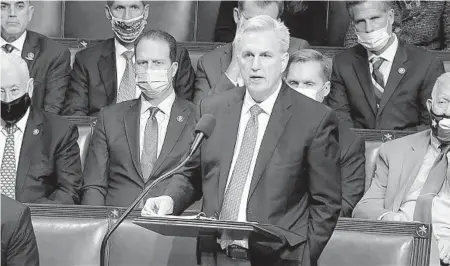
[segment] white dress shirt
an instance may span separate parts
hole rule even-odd
[[[127,51],[133,51],[134,53],[134,47],[130,50],[129,50],[121,44],[115,38],[115,51],[116,65],[117,85],[116,95],[118,93],[122,78],[126,68],[126,60],[124,56],[122,54]],[[135,99],[139,98],[141,93],[140,87],[136,86],[136,92]],[[135,62],[135,57],[133,54],[132,61],[134,65]]]
[[[369,51],[366,52],[368,53],[369,65],[370,73],[373,73],[373,67],[371,63],[370,62],[372,58],[382,58],[385,60],[382,64],[379,69],[383,76],[384,84],[385,87],[391,71],[392,66],[398,47],[398,40],[395,34],[394,35],[394,41],[384,52],[379,55],[374,54]],[[372,82],[375,86],[379,87],[378,85],[371,75]],[[384,88],[378,88],[382,91],[384,91]]]
[[[423,161],[416,178],[409,191],[405,196],[400,207],[400,210],[405,213],[408,218],[408,221],[413,221],[413,217],[417,199],[427,179],[431,169],[439,153],[439,148],[440,142],[433,136],[431,136],[430,145],[429,145]],[[450,185],[447,179],[440,191],[433,199],[432,206],[432,216],[433,232],[438,240],[441,237],[450,237]],[[447,156],[447,160],[449,160],[450,152]]]
[[[161,110],[157,112],[155,116],[158,123],[158,141],[157,158],[160,155],[165,138],[172,108],[175,100],[175,93],[174,91],[163,101],[157,106]],[[150,115],[150,111],[149,108],[153,106],[152,104],[143,97],[141,97],[141,108],[139,132],[139,136],[140,157],[142,156],[144,137],[145,127]]]
[[[16,170],[17,172],[18,162],[19,162],[21,146],[22,146],[23,137],[28,119],[30,110],[30,108],[29,107],[25,114],[16,124],[18,128],[18,129],[14,134],[14,148],[15,156]],[[1,119],[1,124],[0,145],[0,157],[2,161],[3,159],[4,152],[6,141],[6,139],[8,135],[6,130],[5,127],[6,123],[2,120]]]
[[[256,103],[247,91],[245,94],[241,112],[237,138],[232,161],[228,177],[226,188],[227,189],[238,157],[247,124],[251,116],[250,109],[253,105],[257,104],[263,111],[265,111],[258,115],[258,132],[255,147],[249,168],[245,184],[243,190],[238,215],[238,221],[247,221],[247,206],[250,187],[256,162],[263,138],[276,100],[278,96],[282,83],[280,82],[276,91],[264,101],[260,103]],[[237,244],[247,248],[248,246],[248,241],[236,241]]]
[[[14,46],[14,50],[10,53],[12,54],[21,57],[22,52],[25,40],[26,40],[26,36],[27,32],[26,30],[20,37],[13,42],[8,44]],[[4,46],[2,45],[9,43],[1,37],[0,38],[0,47]],[[2,49],[0,49],[1,50],[0,54],[5,54],[6,52]]]

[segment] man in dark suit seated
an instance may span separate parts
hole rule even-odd
[[[198,103],[202,99],[208,95],[238,87],[243,85],[237,60],[237,54],[234,52],[233,43],[229,43],[202,56],[199,60],[197,66],[196,78],[195,82],[194,103]],[[275,19],[279,19],[283,13],[284,5],[284,1],[238,1],[238,8],[234,8],[233,17],[235,22],[238,26],[253,16],[262,15],[268,15]],[[308,42],[304,40],[290,37],[289,53],[305,48],[309,47]]]
[[[292,54],[289,59],[288,71],[286,73],[285,81],[288,86],[306,96],[318,102],[323,102],[324,98],[330,93],[330,80],[332,68],[332,60],[315,50],[309,49],[303,49]],[[342,199],[342,203],[341,216],[347,217],[351,217],[353,209],[364,194],[365,182],[365,143],[363,139],[358,136],[347,127],[339,125],[339,142],[341,153],[340,157],[341,167]]]
[[[125,101],[139,98],[140,91],[136,86],[134,65],[135,61],[134,48],[134,43],[146,26],[149,13],[150,5],[147,1],[107,1],[105,8],[106,16],[111,23],[115,37],[81,51],[76,54],[68,90],[67,89],[65,107],[63,111],[63,115],[81,115],[96,116],[102,107]],[[179,47],[176,52],[176,61],[179,65],[174,82],[174,88],[177,96],[192,101],[195,76],[187,50]]]
[[[1,266],[39,266],[39,254],[33,227],[32,225],[30,209],[26,206],[2,194],[1,197],[1,247],[2,251],[1,256]]]
[[[445,72],[442,63],[432,53],[399,40],[396,34],[392,33],[392,26],[394,19],[394,12],[389,1],[351,1],[347,3],[347,8],[358,38],[358,45],[343,52],[335,58],[331,80],[332,84],[328,101],[328,105],[337,111],[340,119],[346,127],[357,128],[397,130],[422,130],[427,128],[430,122],[426,106],[426,101],[430,96],[433,85],[439,75]]]
[[[144,34],[136,43],[136,68],[138,85],[142,92],[140,98],[103,108],[100,112],[92,140],[84,173],[83,199],[81,203],[89,205],[102,205],[129,206],[142,191],[144,187],[169,170],[177,164],[188,150],[195,123],[195,106],[190,102],[175,95],[173,84],[179,64],[175,61],[176,47],[176,40],[166,32],[153,30]],[[160,195],[164,192],[168,181],[152,189],[152,195]]]
[[[431,129],[384,143],[380,148],[376,166],[375,175],[368,191],[354,209],[353,216],[357,218],[376,220],[420,222],[433,224],[433,235],[437,242],[441,264],[450,265],[450,181],[448,160],[450,156],[448,152],[450,148],[450,73],[445,73],[437,80],[432,92],[431,98],[427,100],[427,109],[431,116]]]
[[[45,112],[30,105],[34,87],[34,80],[30,78],[26,62],[21,58],[12,54],[4,54],[0,65],[1,73],[1,122],[0,141],[1,177],[2,193],[20,202],[54,204],[76,204],[80,203],[79,192],[81,185],[81,164],[79,147],[77,143],[78,135],[77,128],[67,120],[59,116]]]
[[[341,207],[341,194],[337,116],[332,110],[294,91],[281,81],[288,62],[289,31],[284,24],[266,15],[252,17],[237,33],[236,45],[244,86],[205,98],[199,105],[199,115],[210,114],[217,118],[214,132],[195,155],[186,168],[173,177],[163,196],[147,199],[142,215],[167,214],[180,215],[194,200],[203,195],[203,212],[209,217],[231,221],[248,221],[274,225],[272,229],[278,233],[282,241],[277,243],[260,242],[254,239],[234,242],[221,238],[215,246],[218,260],[225,260],[223,265],[233,265],[225,253],[237,260],[255,265],[317,265],[317,260],[333,232]],[[203,254],[202,265],[215,265],[214,254]],[[201,170],[201,175],[195,174]]]
[[[26,62],[31,76],[34,80],[34,95],[32,95],[32,103],[34,107],[39,108],[51,113],[58,114],[63,107],[66,91],[70,76],[70,53],[68,49],[62,45],[38,33],[28,30],[27,27],[32,17],[34,10],[31,0],[23,1],[1,1],[1,30],[0,49],[2,54],[11,53],[23,58]]]

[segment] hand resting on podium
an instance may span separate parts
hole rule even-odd
[[[173,199],[169,196],[158,196],[160,197],[148,198],[141,212],[142,217],[143,216],[147,216],[165,215],[169,215],[173,213],[173,209],[174,203]]]

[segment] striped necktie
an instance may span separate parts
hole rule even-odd
[[[383,94],[385,85],[384,84],[384,77],[380,70],[382,64],[386,60],[380,57],[375,57],[370,60],[370,61],[372,65],[373,69],[371,76],[372,76],[372,80],[374,93],[376,97],[377,105],[378,106]]]

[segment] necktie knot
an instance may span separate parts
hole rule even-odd
[[[134,52],[132,51],[126,51],[122,53],[122,55],[127,61],[131,61],[134,54]]]
[[[3,45],[2,48],[6,53],[11,53],[15,48],[14,46],[8,43],[7,43]]]
[[[379,70],[381,66],[385,60],[384,58],[380,57],[375,57],[371,59],[371,63],[372,63],[374,71],[375,70]]]
[[[157,107],[150,107],[149,109],[150,113],[150,117],[148,118],[152,118],[155,117],[158,111],[159,111],[161,110]]]
[[[8,135],[14,134],[14,133],[19,129],[16,124],[10,124],[12,125],[7,125],[5,128],[6,131]]]
[[[256,117],[260,114],[264,112],[264,110],[258,105],[257,104],[253,105],[250,109],[250,113],[252,117]]]

